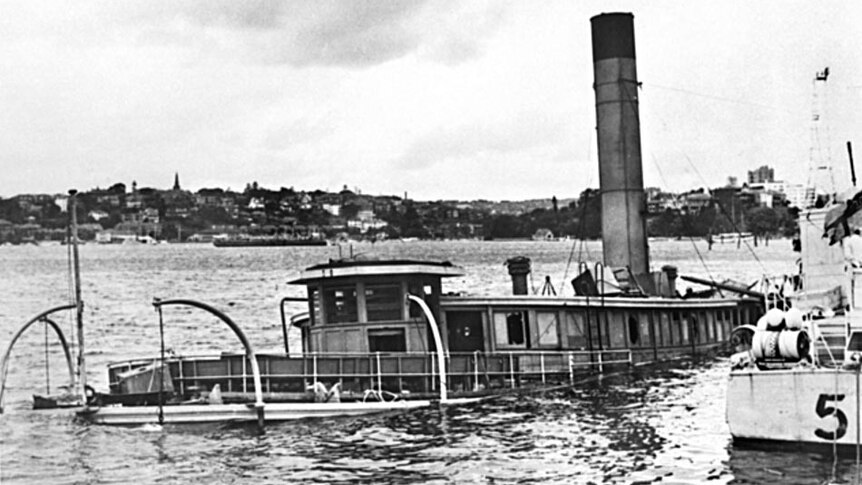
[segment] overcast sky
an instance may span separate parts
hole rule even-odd
[[[634,14],[639,77],[645,184],[675,191],[724,184],[730,174],[744,180],[747,170],[768,163],[780,179],[806,183],[810,147],[812,82],[815,72],[830,67],[827,95],[831,154],[839,184],[848,180],[846,141],[854,141],[862,160],[862,1],[591,2],[587,1],[241,1],[227,0],[55,1],[0,1],[0,196],[109,186],[116,182],[169,189],[177,171],[185,188],[218,187],[240,189],[253,180],[266,187],[340,190],[343,184],[369,194],[405,194],[417,199],[515,199],[575,196],[587,186],[598,187],[589,18],[601,12],[628,11]]]

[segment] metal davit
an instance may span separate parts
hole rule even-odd
[[[426,317],[431,328],[433,337],[435,342],[439,373],[440,397],[440,402],[444,403],[448,400],[447,381],[447,374],[445,364],[445,357],[442,340],[439,328],[433,313],[423,299],[411,294],[407,294],[407,299],[417,304],[422,310]]]
[[[249,340],[239,326],[226,315],[222,312],[207,304],[193,300],[183,299],[176,299],[164,300],[154,299],[153,306],[158,309],[164,306],[189,306],[201,309],[212,314],[224,322],[234,333],[238,337],[245,349],[247,357],[251,365],[252,369],[255,399],[255,409],[257,410],[258,424],[262,429],[264,423],[264,404],[262,392],[261,376],[257,358]]]
[[[15,344],[21,335],[35,323],[41,321],[46,323],[53,328],[62,347],[64,352],[69,372],[70,385],[70,389],[75,389],[76,385],[76,381],[75,377],[76,373],[70,349],[67,341],[60,327],[52,320],[47,317],[56,312],[78,308],[76,304],[67,304],[47,310],[34,317],[21,327],[13,337],[9,344],[0,364],[0,413],[3,413],[3,398],[8,370],[8,362]]]

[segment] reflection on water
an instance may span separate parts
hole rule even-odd
[[[856,470],[853,459],[841,459],[833,472],[832,458],[823,455],[738,449],[732,446],[724,418],[724,396],[728,365],[721,359],[650,368],[584,382],[572,388],[510,396],[458,408],[435,408],[362,417],[272,424],[261,434],[252,427],[223,426],[114,428],[85,425],[72,420],[68,411],[29,412],[30,393],[44,390],[44,336],[38,329],[22,339],[16,349],[7,392],[7,414],[0,416],[0,482],[11,483],[651,483],[820,483],[832,479],[852,483]],[[154,355],[158,349],[158,321],[150,303],[153,297],[196,298],[223,309],[242,326],[260,352],[283,349],[276,305],[282,296],[302,296],[302,289],[285,284],[298,269],[339,255],[336,248],[256,248],[220,249],[207,246],[172,245],[151,247],[83,246],[82,251],[88,346],[88,377],[98,389],[107,387],[104,365],[113,360]],[[445,290],[489,295],[509,292],[510,282],[502,261],[519,253],[532,257],[536,283],[548,275],[570,295],[567,281],[573,277],[569,243],[477,242],[397,243],[357,246],[356,251],[391,257],[447,259],[465,267],[466,276],[445,281]],[[4,247],[0,249],[0,343],[3,347],[17,327],[41,310],[66,301],[69,293],[65,247]],[[231,332],[198,311],[173,308],[166,312],[168,345],[178,352],[217,352],[240,349]],[[765,272],[791,271],[795,257],[786,241],[776,241],[759,251],[760,264],[732,245],[701,249],[712,275],[749,281]],[[689,242],[652,242],[652,265],[676,264],[682,274],[705,274]],[[63,370],[60,349],[54,344],[49,359],[55,386]],[[599,244],[589,243],[586,252],[600,254]],[[305,311],[302,304],[292,304],[291,312]],[[291,332],[294,350],[300,336]]]

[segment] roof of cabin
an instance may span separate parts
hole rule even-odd
[[[289,281],[290,284],[305,284],[316,281],[327,279],[352,277],[400,275],[428,275],[441,277],[460,276],[464,274],[462,269],[448,261],[433,261],[402,259],[388,259],[384,260],[366,259],[357,259],[353,258],[333,260],[309,267],[300,272],[299,278]]]

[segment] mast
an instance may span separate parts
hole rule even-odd
[[[812,108],[809,157],[808,168],[808,180],[806,190],[806,207],[813,207],[817,205],[817,199],[822,198],[824,203],[834,198],[836,193],[836,187],[831,158],[829,124],[828,120],[827,81],[830,72],[828,66],[822,71],[817,71],[812,82]]]
[[[80,396],[85,396],[86,380],[86,373],[84,353],[83,302],[81,298],[80,269],[78,246],[78,236],[76,200],[77,191],[73,189],[69,191],[70,229],[70,243],[72,247],[73,272],[74,294],[74,302],[76,309],[76,322],[78,345],[78,349],[76,377],[77,391]]]
[[[646,234],[646,202],[643,187],[638,102],[638,83],[636,69],[633,17],[631,13],[599,14],[591,19],[599,164],[602,211],[602,231],[604,264],[610,267],[628,267],[634,276],[649,273],[649,265]]]

